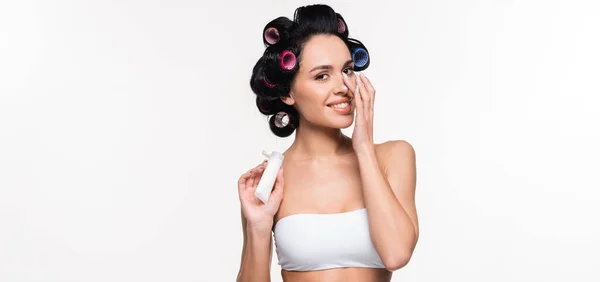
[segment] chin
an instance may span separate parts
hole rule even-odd
[[[349,127],[353,124],[354,120],[354,115],[347,115],[349,116],[339,117],[335,119],[337,120],[332,120],[331,123],[331,127],[335,128],[344,129]]]

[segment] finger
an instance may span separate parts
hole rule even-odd
[[[362,94],[360,91],[360,89],[357,81],[355,88],[354,89],[356,90],[354,90],[356,94],[353,99],[355,104],[357,118],[360,117],[362,118],[364,115],[364,107],[362,98]],[[357,75],[357,80],[358,80],[358,76]]]
[[[245,181],[240,188],[240,193],[244,193],[245,194],[249,193],[253,193],[256,188],[258,184],[257,177],[259,180],[262,173],[264,171],[260,171],[261,167],[264,169],[265,165],[266,167],[267,160],[264,160],[263,162],[250,170],[242,177],[246,180]],[[257,176],[257,174],[260,174],[258,177]],[[241,183],[242,179],[240,179]],[[249,190],[246,192],[244,191]]]
[[[355,97],[356,95],[355,90],[356,92],[356,81],[351,79],[346,73],[343,73],[344,82],[345,84],[348,88],[351,94],[351,97]]]
[[[238,181],[238,191],[240,195],[240,197],[247,186],[246,185],[246,184],[248,180],[251,176],[251,171],[252,170],[248,171],[241,176]]]
[[[266,165],[260,165],[255,171],[255,186],[258,186],[258,184],[263,175],[266,168]]]
[[[374,103],[376,92],[372,84],[368,78],[364,74],[361,74],[361,81],[364,83],[365,87],[370,94],[371,99],[370,100],[370,112],[369,116],[371,117],[371,121],[373,119],[374,115]]]
[[[365,85],[366,89],[374,96],[376,91],[375,90],[372,84],[368,78],[362,72],[361,76],[361,80]]]
[[[240,200],[242,200],[247,201],[251,199],[251,196],[253,192],[252,189],[253,184],[254,172],[255,168],[253,168],[247,172],[243,177],[244,181],[239,187]],[[240,179],[241,183],[242,179]]]
[[[256,175],[258,167],[256,167],[251,170],[251,175],[248,179],[246,183],[246,188],[251,190],[257,185],[256,180]]]
[[[366,120],[370,120],[370,115],[371,111],[370,107],[372,98],[371,100],[370,94],[367,90],[362,80],[363,76],[359,72],[357,75],[358,86],[362,104],[363,102],[363,116],[364,114]]]
[[[265,166],[261,165],[260,165],[253,170],[252,181],[252,185],[248,186],[251,187],[253,191],[256,189],[264,172]]]

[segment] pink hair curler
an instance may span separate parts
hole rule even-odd
[[[297,60],[295,54],[289,50],[284,50],[281,54],[280,61],[280,65],[283,69],[288,71],[293,69],[296,65]]]
[[[269,83],[266,77],[267,76],[263,76],[263,81],[266,87],[267,86],[269,88],[275,88],[276,86],[276,84],[273,84]]]
[[[280,40],[280,36],[278,31],[277,28],[273,27],[269,27],[271,28],[267,28],[264,33],[264,37],[266,42],[271,45],[275,44]]]

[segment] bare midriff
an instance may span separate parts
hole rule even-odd
[[[381,268],[336,268],[332,269],[313,271],[290,271],[282,270],[281,273],[284,282],[319,282],[323,281],[334,282],[390,282],[392,275],[392,273],[385,269]]]

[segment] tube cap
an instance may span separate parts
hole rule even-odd
[[[264,150],[262,152],[263,157],[270,158],[275,157],[279,159],[283,160],[284,158],[283,154],[280,153],[276,151],[272,151],[270,154]]]

